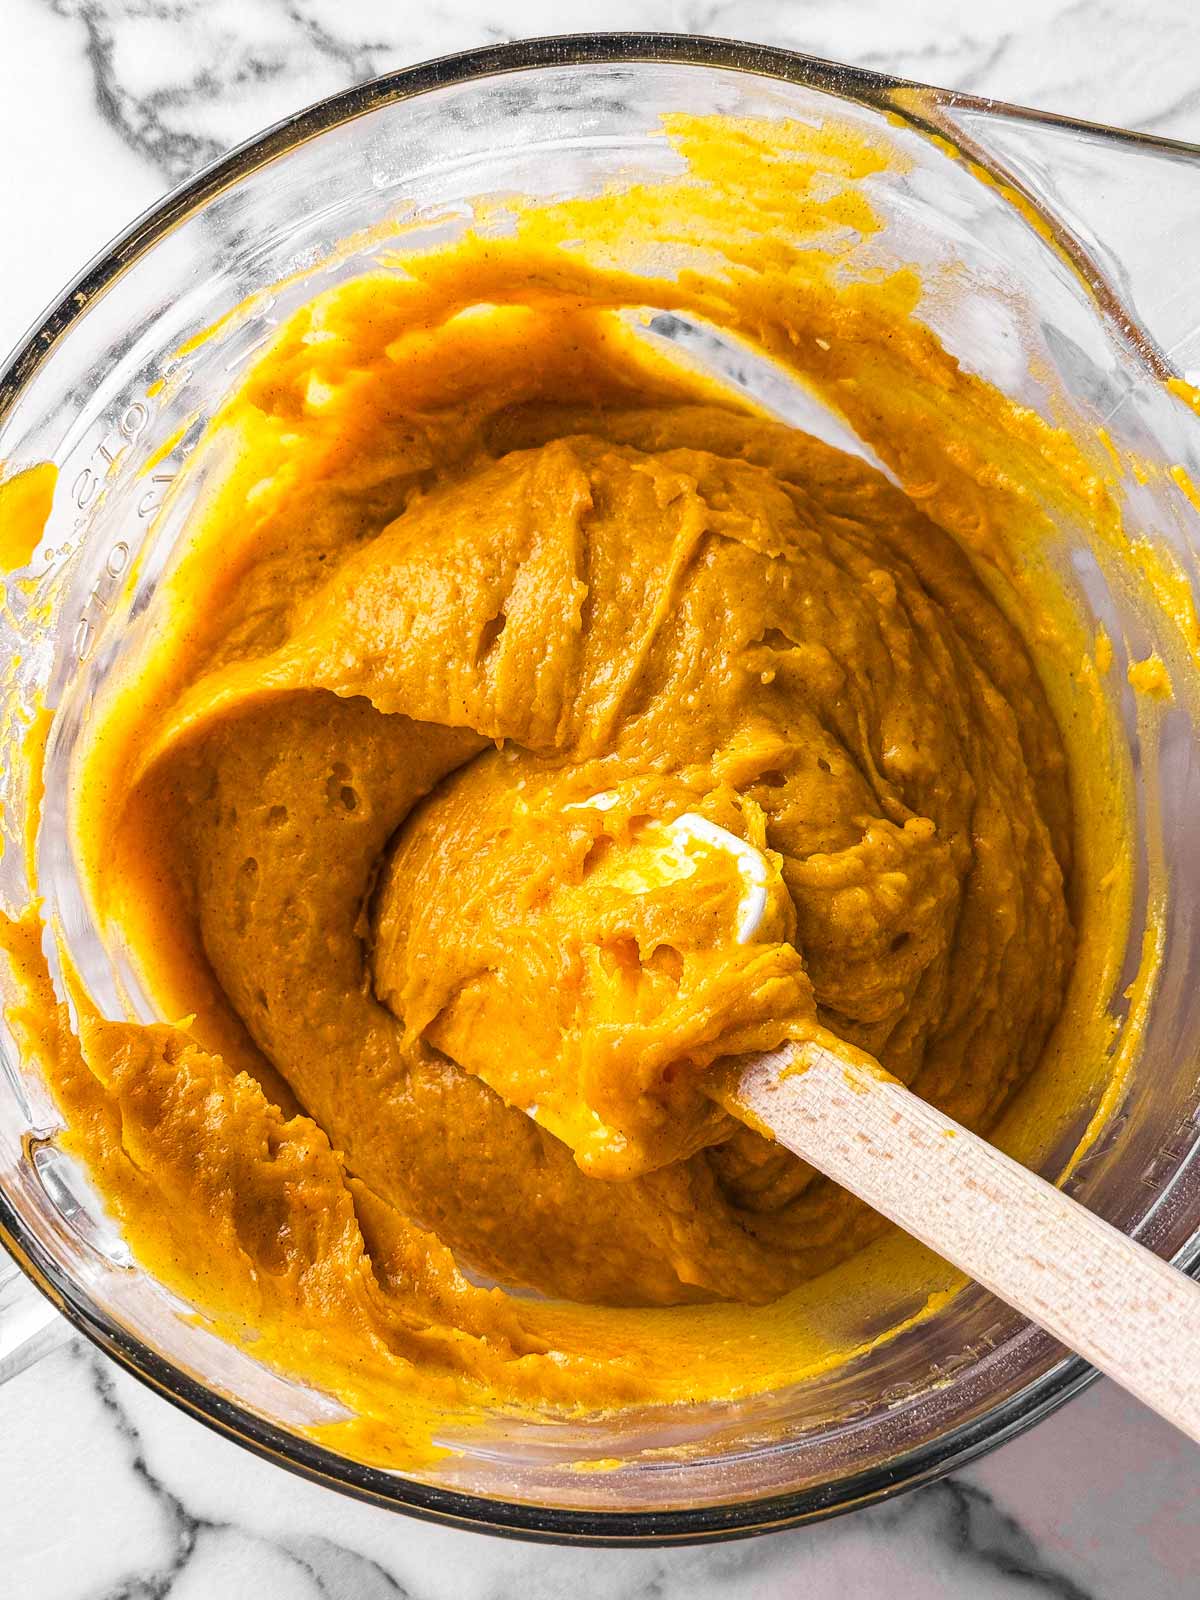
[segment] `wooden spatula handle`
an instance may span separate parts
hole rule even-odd
[[[749,1063],[739,1079],[738,1098],[769,1126],[780,1143],[855,1194],[1081,1355],[1200,1443],[1200,1285],[874,1068],[806,1044],[787,1048]]]

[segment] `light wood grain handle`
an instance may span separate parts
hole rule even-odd
[[[874,1066],[806,1045],[787,1048],[746,1065],[736,1097],[770,1128],[780,1143],[853,1193],[1084,1357],[1196,1441],[1200,1443],[1200,1286],[1051,1185],[946,1117]]]

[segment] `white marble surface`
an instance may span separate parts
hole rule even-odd
[[[750,1597],[849,1600],[875,1596],[986,1600],[1170,1600],[1200,1594],[1200,1454],[1108,1384],[1099,1384],[1036,1430],[947,1482],[828,1525],[719,1548],[638,1552],[552,1550],[440,1530],[352,1503],[255,1460],[191,1422],[77,1340],[0,1390],[0,1596],[5,1600],[384,1600],[508,1600]],[[762,40],[1061,111],[1200,141],[1200,9],[1194,0],[837,0],[589,0],[436,0],[0,0],[0,347],[7,347],[89,255],[163,189],[253,130],[349,82],[434,55],[504,38],[592,27],[693,30]]]

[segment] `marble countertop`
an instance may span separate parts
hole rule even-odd
[[[942,1483],[830,1524],[726,1546],[664,1551],[553,1550],[443,1530],[359,1505],[252,1458],[179,1413],[76,1339],[0,1390],[0,1595],[6,1600],[383,1600],[546,1600],[571,1593],[586,1600],[833,1599],[920,1594],[923,1600],[1170,1600],[1200,1592],[1200,1453],[1108,1383],[1099,1383],[1029,1434]],[[502,39],[604,26],[694,31],[759,40],[1089,118],[1200,141],[1200,8],[1185,0],[1008,0],[1002,7],[979,0],[608,0],[603,9],[582,0],[438,0],[415,6],[388,0],[4,0],[0,8],[0,119],[4,149],[0,262],[0,347],[7,348],[90,254],[170,185],[268,122],[350,83],[427,57]]]

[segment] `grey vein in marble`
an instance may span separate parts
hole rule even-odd
[[[168,0],[49,0],[55,14],[81,22],[86,35],[86,51],[94,76],[97,109],[105,122],[134,150],[171,180],[179,180],[222,154],[227,141],[188,125],[192,117],[203,127],[204,109],[287,73],[297,49],[308,49],[334,64],[346,83],[356,83],[375,74],[374,54],[381,46],[369,44],[352,45],[338,39],[296,3],[279,7],[282,43],[249,49],[209,26],[214,11]],[[192,75],[177,77],[174,60],[163,83],[138,84],[121,73],[119,59],[123,30],[149,27],[178,28],[192,49],[179,49],[179,56],[194,54]]]
[[[127,1450],[129,1469],[148,1491],[170,1530],[173,1551],[167,1564],[133,1574],[105,1592],[104,1600],[166,1600],[195,1556],[202,1541],[227,1534],[247,1535],[235,1523],[214,1520],[195,1514],[148,1464],[141,1434],[117,1396],[112,1367],[102,1356],[81,1344],[74,1348],[75,1358],[87,1364],[90,1381],[103,1410]],[[326,1538],[312,1534],[268,1542],[311,1584],[313,1594],[335,1600],[410,1600],[410,1593],[376,1561]]]
[[[376,1560],[317,1533],[303,1533],[271,1540],[249,1533],[236,1522],[196,1514],[149,1462],[141,1432],[120,1399],[111,1365],[83,1344],[73,1347],[73,1357],[85,1366],[91,1386],[126,1455],[128,1468],[149,1494],[168,1531],[169,1555],[165,1562],[133,1572],[105,1591],[102,1600],[168,1600],[207,1541],[232,1538],[265,1546],[295,1571],[299,1595],[311,1592],[325,1600],[420,1600]],[[1028,1531],[979,1486],[952,1477],[858,1516],[859,1532],[867,1525],[882,1538],[919,1538],[941,1548],[954,1563],[965,1586],[984,1577],[1012,1580],[1013,1594],[1056,1600],[1097,1600],[1093,1593],[1043,1558]],[[760,1569],[764,1578],[789,1563],[787,1545],[817,1537],[836,1537],[842,1524],[823,1530],[810,1530],[711,1552],[728,1574]],[[667,1592],[675,1552],[646,1554],[648,1569],[628,1590],[630,1600],[657,1600]],[[602,1564],[609,1553],[597,1550],[591,1559]]]
[[[401,65],[457,49],[543,32],[585,31],[596,26],[597,12],[590,0],[529,0],[494,11],[457,0],[422,7],[362,0],[41,0],[54,14],[79,26],[93,78],[96,110],[124,144],[165,178],[176,182],[286,111]],[[1200,92],[1191,63],[1192,0],[1157,0],[1153,29],[1144,22],[1142,7],[1085,0],[1043,7],[1034,17],[1009,19],[1001,8],[926,0],[920,26],[913,26],[905,6],[880,7],[877,0],[843,0],[836,6],[790,0],[609,0],[602,19],[606,28],[661,28],[759,40],[980,93],[1098,114],[1079,105],[1100,35],[1111,57],[1151,56],[1143,68],[1114,79],[1101,118],[1174,134],[1200,123]]]
[[[1056,1600],[1094,1600],[1093,1593],[1053,1566],[1039,1551],[1036,1542],[1016,1518],[1003,1511],[992,1497],[976,1485],[952,1476],[870,1513],[885,1530],[893,1517],[901,1527],[909,1520],[927,1519],[929,1537],[947,1546],[968,1570],[1020,1581],[1030,1595],[1048,1596]]]

